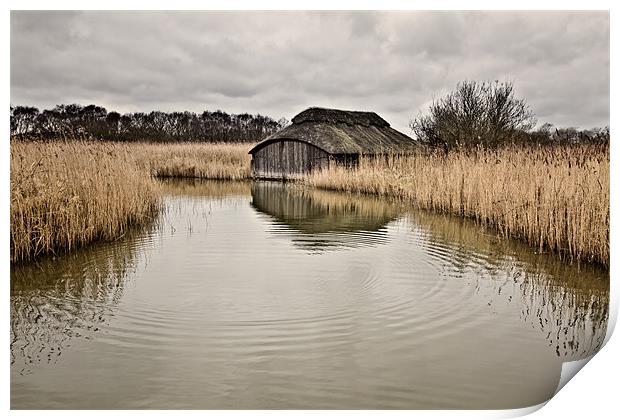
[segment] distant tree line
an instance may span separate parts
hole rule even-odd
[[[541,144],[567,144],[590,143],[608,144],[610,140],[610,130],[609,126],[603,127],[599,127],[588,129],[578,129],[573,127],[561,128],[557,128],[549,123],[545,123],[539,128],[531,132],[525,133],[523,140],[534,143]]]
[[[269,117],[258,114],[231,114],[218,110],[213,112],[205,111],[199,114],[192,112],[169,112],[153,111],[149,113],[140,112],[123,114],[113,111],[108,112],[104,107],[93,105],[83,106],[76,104],[58,105],[53,108],[40,111],[36,107],[22,106],[11,106],[10,113],[11,139],[91,139],[102,140],[172,142],[177,141],[214,142],[235,142],[258,141],[286,126],[288,122],[285,118],[277,121]]]
[[[411,121],[410,127],[417,140],[431,146],[445,149],[460,148],[469,148],[473,146],[495,147],[510,144],[560,144],[583,143],[609,143],[609,127],[584,130],[573,128],[554,128],[549,122],[534,130],[536,120],[525,100],[515,96],[513,83],[507,82],[465,81],[458,84],[455,90],[437,100],[433,101],[425,115],[420,115]]]
[[[210,142],[234,142],[259,141],[290,124],[286,119],[277,120],[258,114],[231,114],[221,111],[205,111],[199,114],[191,112],[164,112],[158,111],[121,114],[96,105],[85,106],[71,104],[40,111],[36,107],[20,106],[10,107],[11,139],[69,139],[82,138],[103,140],[168,142],[181,141]],[[609,127],[583,130],[572,128],[556,128],[547,123],[534,130],[536,120],[525,100],[515,96],[513,83],[507,82],[465,81],[458,84],[455,90],[441,98],[433,101],[425,115],[420,114],[410,122],[410,127],[417,140],[430,146],[447,150],[453,148],[469,148],[475,146],[494,147],[510,144],[560,144],[583,143],[609,143],[610,134]]]

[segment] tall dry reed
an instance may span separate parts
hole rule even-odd
[[[246,179],[250,177],[250,156],[248,152],[253,145],[248,143],[188,143],[158,144],[141,142],[130,145],[132,152],[141,165],[145,167],[150,174],[157,177],[177,177],[234,180]]]
[[[469,152],[429,153],[383,159],[362,158],[357,169],[331,165],[328,169],[308,175],[305,182],[314,187],[352,192],[393,196],[412,201],[421,208],[473,218],[482,224],[494,227],[503,235],[524,239],[540,251],[549,250],[582,260],[609,264],[609,219],[610,175],[608,146],[577,145],[549,147],[514,147],[495,150],[478,150]]]
[[[114,240],[124,235],[131,227],[151,220],[159,209],[157,188],[153,179],[139,167],[129,147],[119,144],[71,141],[43,143],[37,142],[11,142],[10,251],[12,261],[26,260],[41,254],[68,251],[96,240]]]

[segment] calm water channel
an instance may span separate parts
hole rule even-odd
[[[426,213],[381,199],[310,190],[273,183],[235,183],[186,181],[164,183],[166,210],[157,223],[114,244],[96,245],[74,254],[11,267],[11,408],[518,408],[537,404],[551,397],[558,383],[563,362],[585,358],[601,346],[607,325],[609,272],[593,266],[569,264],[549,255],[539,255],[519,242],[500,240],[485,230],[457,218]]]

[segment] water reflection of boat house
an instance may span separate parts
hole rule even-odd
[[[259,212],[270,216],[276,223],[277,231],[291,236],[294,244],[302,248],[316,252],[332,247],[356,247],[377,244],[386,240],[387,236],[386,225],[398,216],[398,207],[387,202],[373,197],[350,196],[323,191],[304,189],[275,182],[258,182],[251,186],[252,207]]]

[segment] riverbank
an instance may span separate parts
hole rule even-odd
[[[425,209],[470,218],[485,226],[495,228],[502,236],[520,238],[543,252],[556,252],[565,257],[609,265],[609,146],[572,145],[571,146],[508,148],[498,150],[423,154],[385,159],[362,159],[357,168],[332,167],[309,175],[301,182],[311,187],[348,192],[397,197]],[[11,261],[23,260],[45,253],[69,250],[96,240],[112,240],[123,235],[130,225],[138,225],[152,219],[158,208],[159,185],[154,180],[158,177],[180,177],[238,180],[250,178],[250,143],[186,143],[176,144],[71,142],[31,143],[11,142]]]
[[[148,223],[154,219],[159,210],[159,197],[155,180],[145,175],[144,171],[135,158],[131,147],[117,143],[71,142],[11,142],[10,196],[10,260],[14,262],[31,259],[43,254],[71,251],[86,244],[97,241],[112,241],[125,235],[130,228]]]
[[[596,145],[540,147],[515,147],[493,150],[422,154],[387,159],[362,159],[358,168],[352,169],[336,166],[307,176],[304,183],[313,187],[357,193],[393,196],[407,200],[424,209],[471,218],[483,225],[493,227],[503,236],[523,239],[542,252],[555,252],[570,258],[609,265],[609,220],[610,186],[609,147]]]
[[[112,241],[123,236],[130,228],[142,225],[154,219],[159,209],[160,186],[155,178],[203,178],[233,180],[248,179],[250,175],[250,158],[248,151],[252,145],[244,143],[227,144],[183,143],[168,144],[73,141],[33,142],[11,141],[11,155],[10,258],[12,262],[29,260],[43,254],[66,252],[96,241]]]
[[[146,143],[134,143],[129,145],[132,154],[143,168],[152,176],[162,178],[196,178],[230,180],[250,179],[250,165],[251,159],[248,152],[255,143],[182,143],[162,144]]]

